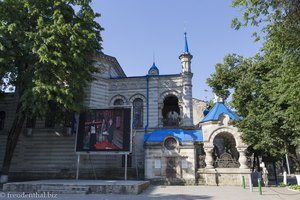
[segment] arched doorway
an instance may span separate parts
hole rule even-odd
[[[164,99],[162,112],[163,120],[163,125],[166,126],[177,126],[179,125],[180,115],[180,109],[178,103],[178,98],[174,95],[169,95]]]
[[[220,133],[214,138],[213,143],[214,147],[213,152],[213,158],[215,162],[214,165],[215,167],[228,168],[238,168],[240,165],[238,161],[239,157],[239,154],[236,147],[236,143],[235,139],[232,134],[225,132],[221,132],[223,133]]]

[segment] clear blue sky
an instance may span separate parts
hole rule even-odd
[[[262,43],[255,43],[252,37],[253,28],[244,28],[238,31],[232,29],[230,25],[233,18],[237,16],[242,16],[240,10],[231,7],[231,0],[121,0],[94,0],[92,4],[95,11],[100,13],[101,17],[96,20],[106,29],[102,32],[103,44],[103,53],[116,57],[125,72],[128,76],[133,76],[146,75],[152,64],[153,56],[153,51],[155,55],[156,64],[159,68],[161,74],[173,74],[181,72],[181,65],[178,57],[183,50],[184,46],[184,26],[188,35],[189,50],[194,57],[192,61],[193,83],[193,97],[204,100],[213,98],[211,90],[206,84],[206,80],[214,71],[215,64],[222,62],[224,56],[230,53],[236,53],[248,57],[253,56],[259,49]]]

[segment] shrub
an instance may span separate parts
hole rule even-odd
[[[291,188],[291,189],[300,191],[300,185],[293,185],[289,187]]]
[[[285,183],[281,182],[279,184],[280,187],[286,187],[287,185]]]

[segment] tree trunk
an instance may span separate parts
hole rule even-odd
[[[25,120],[25,113],[21,111],[21,104],[20,100],[19,100],[16,111],[16,114],[11,128],[8,135],[6,143],[6,149],[4,158],[2,166],[2,172],[1,176],[0,183],[3,183],[8,181],[8,177],[10,165],[12,160],[14,151],[16,146],[21,132],[22,132],[22,128]]]
[[[297,153],[297,147],[295,147],[295,149],[294,147],[290,153],[292,154],[290,154],[292,159],[294,162],[296,166],[296,173],[299,173],[300,171],[300,161],[299,157]]]

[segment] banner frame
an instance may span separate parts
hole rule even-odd
[[[78,124],[75,141],[75,146],[74,150],[76,155],[97,155],[95,154],[102,155],[128,155],[132,153],[132,147],[133,141],[132,143],[133,135],[133,106],[127,105],[115,105],[117,106],[113,106],[104,108],[91,108],[87,110],[106,110],[104,109],[111,110],[121,108],[130,109],[130,117],[131,115],[130,124],[130,137],[129,146],[129,150],[125,151],[126,150],[122,151],[77,151],[77,146],[79,127],[79,121]]]

